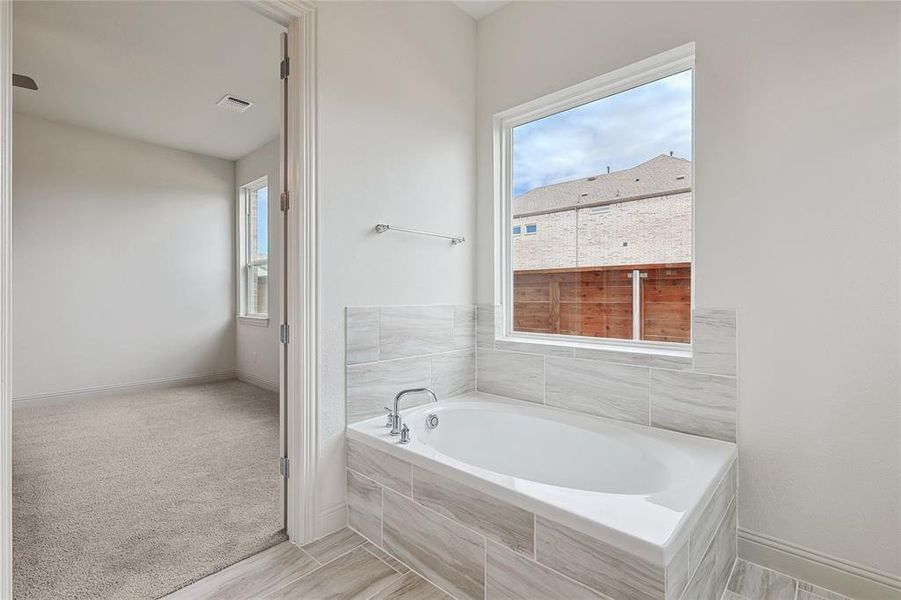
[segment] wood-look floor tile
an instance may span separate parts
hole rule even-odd
[[[166,596],[164,600],[242,600],[267,594],[311,572],[320,566],[312,557],[290,542],[280,544]]]
[[[382,590],[395,580],[402,576],[362,547],[358,547],[299,579],[266,596],[266,600],[366,600]]]
[[[405,574],[410,570],[405,564],[389,554],[379,547],[375,545],[370,541],[366,541],[363,545],[365,549],[373,554],[378,558],[400,573]]]
[[[406,575],[392,582],[383,590],[371,598],[371,600],[453,600],[453,598],[418,575],[409,571]]]
[[[802,598],[802,593],[809,595],[816,600],[851,600],[850,598],[837,592],[832,591],[822,587],[812,584],[808,582],[799,580],[798,584],[799,594],[799,600]]]
[[[735,567],[728,586],[729,590],[741,596],[755,600],[794,600],[796,584],[796,580],[788,575],[767,569],[758,565],[739,559]]]
[[[357,533],[347,528],[345,528],[300,547],[318,561],[324,564],[329,562],[355,548],[363,544],[366,540]]]

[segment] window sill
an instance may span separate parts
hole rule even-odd
[[[238,315],[236,318],[239,324],[265,328],[269,326],[269,317],[261,317]]]
[[[509,334],[496,339],[496,345],[500,348],[512,350],[520,346],[519,351],[544,354],[573,353],[577,358],[595,356],[599,358],[607,354],[614,362],[617,357],[621,357],[629,362],[642,362],[644,358],[648,362],[671,363],[675,366],[690,365],[693,357],[691,344],[661,343],[605,340],[589,341],[574,337],[562,338],[558,336],[546,337],[541,334]]]

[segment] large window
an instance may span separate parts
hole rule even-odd
[[[241,261],[239,266],[241,278],[241,316],[247,317],[266,318],[268,311],[268,184],[267,178],[264,177],[241,187],[240,196],[243,210],[240,222]]]
[[[503,113],[496,118],[500,171],[497,201],[501,203],[503,244],[500,268],[507,337],[597,340],[646,346],[690,343],[691,332],[692,266],[692,48],[684,47]]]

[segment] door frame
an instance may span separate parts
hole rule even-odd
[[[289,238],[284,257],[292,259],[292,277],[288,283],[288,304],[282,317],[292,328],[287,353],[282,353],[280,371],[287,374],[287,390],[283,384],[279,389],[286,415],[290,472],[287,481],[287,534],[292,542],[302,544],[319,536],[319,509],[315,491],[319,460],[317,427],[318,383],[317,165],[316,46],[316,4],[302,0],[244,0],[248,6],[287,27],[290,65],[288,107],[288,183],[290,195],[288,218]],[[12,213],[12,58],[13,2],[0,1],[0,600],[12,600],[11,419],[11,327]]]

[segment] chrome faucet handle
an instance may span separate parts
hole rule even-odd
[[[393,427],[394,421],[394,414],[391,408],[382,407],[387,411],[386,420],[384,427],[388,428]]]
[[[408,426],[404,424],[400,432],[400,437],[399,444],[405,444],[409,443],[410,439],[410,430]]]

